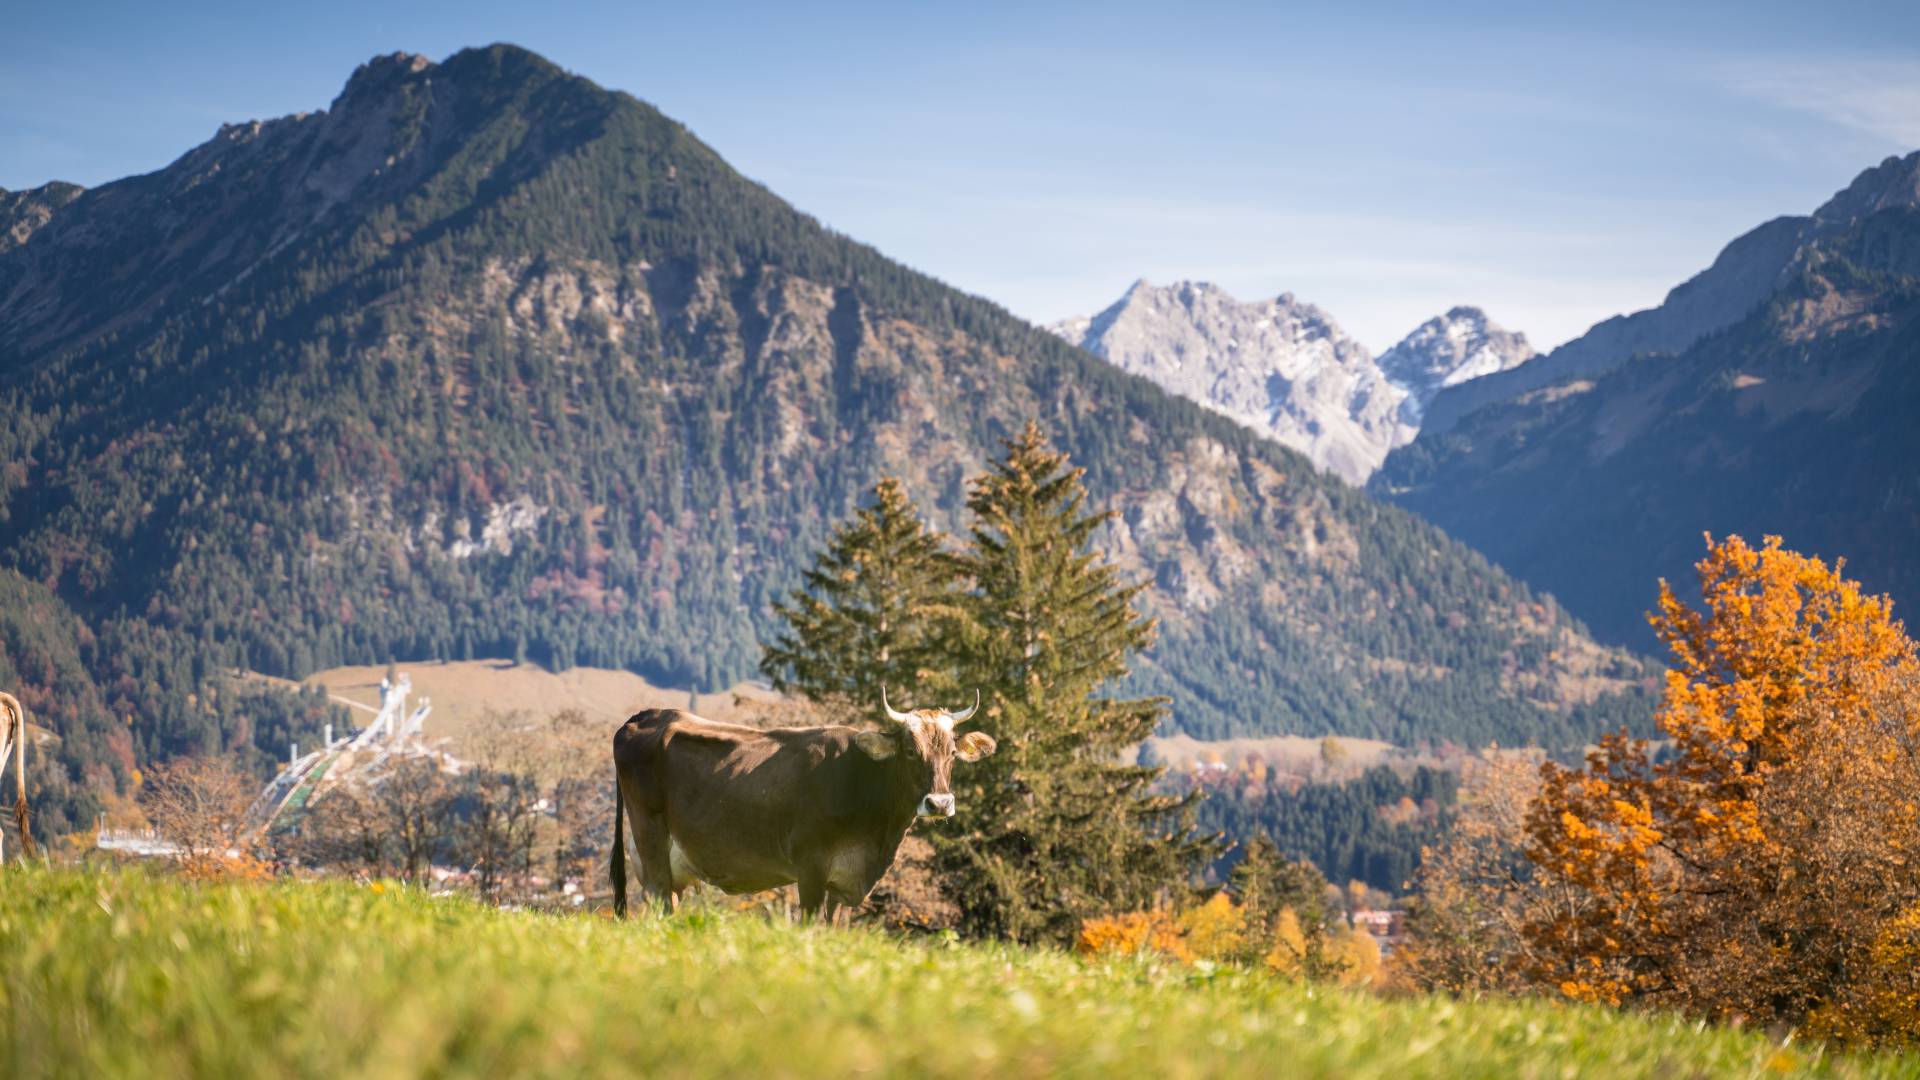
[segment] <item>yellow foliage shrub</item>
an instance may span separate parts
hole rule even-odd
[[[1338,980],[1342,985],[1360,987],[1372,985],[1382,966],[1379,940],[1363,930],[1352,928],[1333,934],[1327,948],[1329,958],[1339,969]]]
[[[1100,917],[1084,921],[1076,942],[1076,951],[1085,956],[1094,957],[1136,956],[1146,952],[1158,953],[1185,962],[1193,959],[1177,922],[1165,910],[1157,910]]]
[[[189,879],[210,882],[233,881],[263,882],[273,880],[276,875],[271,864],[251,854],[203,853],[182,858],[179,863],[180,873]]]
[[[1308,957],[1308,943],[1295,912],[1290,906],[1281,910],[1276,920],[1273,932],[1273,945],[1265,957],[1265,964],[1277,973],[1294,979],[1305,974]]]
[[[1870,968],[1863,980],[1852,988],[1854,992],[1843,999],[1823,1005],[1809,1019],[1809,1030],[1818,1037],[1846,1043],[1910,1044],[1920,1040],[1920,905],[1913,906],[1889,921],[1875,936],[1870,953]]]
[[[1245,909],[1224,893],[1220,893],[1176,915],[1164,910],[1105,916],[1084,921],[1076,940],[1076,950],[1086,957],[1123,957],[1154,953],[1186,963],[1242,961],[1262,964],[1276,975],[1292,979],[1334,979],[1346,986],[1371,986],[1382,967],[1378,941],[1364,930],[1345,928],[1307,933],[1293,907],[1282,907],[1267,935],[1250,922]]]
[[[1247,947],[1247,919],[1243,909],[1222,891],[1205,902],[1189,909],[1179,917],[1178,924],[1187,948],[1195,958],[1219,961],[1230,960],[1240,955]]]
[[[1359,987],[1372,985],[1381,970],[1381,955],[1378,940],[1364,930],[1349,927],[1330,930],[1320,940],[1318,956],[1292,908],[1283,908],[1275,922],[1271,946],[1264,959],[1266,967],[1287,978],[1333,978],[1342,985]]]

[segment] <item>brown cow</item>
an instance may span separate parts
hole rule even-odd
[[[882,694],[890,724],[881,732],[834,726],[763,730],[708,720],[681,710],[646,710],[631,717],[615,734],[616,820],[610,867],[618,916],[627,913],[623,816],[632,826],[644,894],[669,912],[681,891],[698,879],[738,895],[797,883],[803,918],[812,919],[824,904],[859,905],[890,865],[914,816],[952,817],[956,809],[949,778],[954,757],[973,762],[995,751],[994,739],[979,731],[954,736],[954,726],[972,717],[979,704],[958,714],[942,709],[894,711]]]
[[[29,856],[34,854],[35,848],[30,829],[30,817],[26,793],[26,759],[28,735],[22,707],[15,697],[0,691],[0,773],[4,773],[10,750],[15,756],[15,773],[16,796],[14,815],[23,854]],[[4,842],[0,838],[0,862],[4,862]]]

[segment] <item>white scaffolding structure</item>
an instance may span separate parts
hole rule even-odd
[[[381,708],[375,719],[350,740],[347,748],[358,750],[374,749],[383,746],[394,747],[406,742],[419,739],[422,733],[424,721],[431,711],[430,698],[422,697],[418,706],[410,714],[405,707],[412,688],[410,677],[405,673],[400,673],[395,680],[381,679]]]
[[[394,679],[381,680],[381,706],[373,721],[352,735],[334,739],[332,725],[327,725],[321,749],[302,755],[297,743],[290,746],[288,765],[264,788],[248,815],[262,829],[270,828],[283,809],[309,781],[317,785],[323,780],[330,766],[345,755],[353,755],[364,764],[381,762],[395,753],[410,754],[423,752],[423,725],[431,710],[430,698],[423,696],[413,710],[406,709],[412,686],[409,675],[401,673]]]

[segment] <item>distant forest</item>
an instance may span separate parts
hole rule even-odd
[[[1208,797],[1198,802],[1198,820],[1204,831],[1221,832],[1239,844],[1260,833],[1269,837],[1284,857],[1313,862],[1333,885],[1357,881],[1390,894],[1406,893],[1419,866],[1422,847],[1435,844],[1451,822],[1459,790],[1459,775],[1452,770],[1420,766],[1405,775],[1389,766],[1377,766],[1350,780],[1329,783],[1209,785]],[[1241,857],[1237,849],[1221,860],[1221,874]]]

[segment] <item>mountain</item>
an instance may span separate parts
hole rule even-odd
[[[1128,372],[1147,377],[1169,391],[1199,403],[1303,453],[1316,464],[1355,483],[1362,483],[1397,436],[1398,399],[1372,363],[1367,349],[1349,337],[1321,310],[1286,293],[1272,300],[1243,303],[1212,284],[1185,282],[1158,288],[1142,280],[1100,315],[1059,325],[1054,332]]]
[[[1811,216],[1778,219],[1733,242],[1709,270],[1674,291],[1663,308],[1602,324],[1586,337],[1503,378],[1574,355],[1598,358],[1514,398],[1488,404],[1394,452],[1373,482],[1374,492],[1418,511],[1536,586],[1551,590],[1610,641],[1649,644],[1643,613],[1652,606],[1656,576],[1690,585],[1689,565],[1703,554],[1701,534],[1781,535],[1790,548],[1847,560],[1848,571],[1873,591],[1920,602],[1920,566],[1911,541],[1920,525],[1920,426],[1920,327],[1920,152],[1871,168]],[[1605,350],[1636,326],[1642,343],[1694,335],[1677,353],[1655,351],[1632,357]]]
[[[54,182],[35,189],[13,192],[0,188],[0,254],[23,244],[60,209],[82,193],[83,189],[76,185]]]
[[[66,198],[0,264],[0,571],[71,620],[73,664],[52,665],[0,637],[0,675],[61,732],[60,769],[80,790],[124,787],[137,763],[186,751],[254,746],[272,757],[321,720],[303,704],[272,715],[226,674],[237,667],[287,677],[344,664],[486,657],[629,669],[663,684],[715,689],[753,672],[778,597],[877,476],[899,474],[937,525],[961,524],[967,480],[1031,417],[1083,466],[1094,497],[1120,512],[1099,541],[1148,591],[1163,632],[1132,681],[1174,699],[1173,724],[1190,734],[1331,732],[1413,741],[1574,743],[1645,710],[1640,661],[1598,646],[1563,612],[1422,521],[1321,475],[1303,458],[827,229],[741,176],[677,122],[515,47],[494,45],[435,62],[398,54],[362,66],[326,111],[230,126],[168,167]],[[80,794],[55,814],[75,821],[91,809]]]
[[[1284,294],[1270,301],[1242,302],[1209,283],[1183,282],[1159,288],[1143,280],[1135,283],[1120,300],[1096,316],[1066,320],[1051,327],[1056,334],[1127,371],[1139,375],[1303,453],[1317,465],[1354,484],[1363,484],[1391,448],[1413,438],[1428,400],[1443,387],[1518,364],[1533,355],[1523,336],[1502,331],[1477,308],[1458,307],[1426,323],[1376,361],[1365,347],[1347,336],[1321,309]]]
[[[1912,204],[1917,195],[1910,159],[1889,158],[1879,166],[1865,171],[1848,187],[1809,216],[1785,216],[1769,221],[1728,243],[1710,267],[1673,289],[1659,307],[1604,320],[1579,338],[1520,368],[1456,387],[1436,396],[1421,429],[1430,436],[1442,435],[1475,409],[1557,384],[1606,373],[1638,356],[1680,353],[1704,336],[1739,322],[1789,283],[1808,245],[1844,231],[1879,210]]]
[[[1492,322],[1485,312],[1476,307],[1458,306],[1425,322],[1375,361],[1385,377],[1408,394],[1401,404],[1401,425],[1417,430],[1422,426],[1427,408],[1440,392],[1485,377],[1514,369],[1536,355],[1523,334],[1507,331]]]

